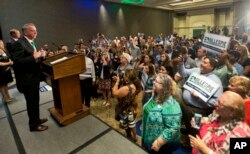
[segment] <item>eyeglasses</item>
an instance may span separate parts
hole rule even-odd
[[[159,84],[163,84],[164,83],[157,81],[156,79],[153,81]]]

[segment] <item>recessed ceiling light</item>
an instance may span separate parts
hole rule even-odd
[[[119,0],[123,3],[132,4],[139,4],[144,3],[145,0]]]
[[[172,3],[168,5],[174,6],[181,5],[194,3],[191,1],[186,1],[184,2]]]

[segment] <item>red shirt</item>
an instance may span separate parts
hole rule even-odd
[[[245,117],[244,121],[250,126],[250,98],[248,99],[246,99],[245,102]]]
[[[230,138],[243,137],[250,137],[250,128],[247,123],[233,120],[229,123],[224,125],[222,125],[216,120],[208,124],[203,125],[200,130],[200,136],[207,146],[215,152],[220,153],[229,153],[230,147],[230,143],[229,145]],[[193,148],[192,153],[198,153],[198,150]]]

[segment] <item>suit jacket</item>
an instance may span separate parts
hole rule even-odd
[[[11,53],[12,47],[15,42],[16,41],[12,38],[11,38],[7,41],[6,46],[8,58],[9,57],[12,59]]]
[[[13,44],[13,49],[12,47],[11,53],[14,63],[14,70],[16,79],[17,87],[20,92],[22,92],[25,87],[30,86],[39,86],[40,81],[41,77],[41,67],[40,62],[38,62],[34,59],[33,54],[34,50],[30,43],[29,42],[25,37],[23,37],[21,38]]]

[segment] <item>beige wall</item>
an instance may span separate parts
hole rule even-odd
[[[228,8],[226,9],[221,9],[217,11],[216,10],[215,17],[215,25],[216,25],[221,29],[225,26],[227,26],[230,31],[228,32],[230,33],[232,32],[233,24],[233,10],[232,8]]]
[[[176,16],[175,15],[173,24],[174,23],[173,28],[174,26],[174,31],[178,33],[180,37],[181,36],[186,35],[187,38],[192,38],[193,36],[193,30],[196,29],[203,29],[207,30],[209,28],[207,27],[218,26],[220,30],[221,28],[222,30],[223,26],[227,26],[228,27],[230,31],[229,33],[231,33],[233,21],[233,9],[229,8],[225,9],[209,9],[195,10],[186,12],[186,15],[182,16]]]

